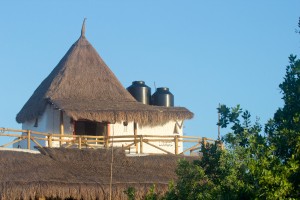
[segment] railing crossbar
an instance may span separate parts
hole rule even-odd
[[[20,138],[16,140],[15,140],[0,146],[1,147],[6,147],[15,143],[19,142],[23,140],[24,139]]]
[[[191,152],[195,150],[200,148],[201,144],[210,144],[217,141],[211,138],[191,136],[169,135],[125,135],[103,136],[79,135],[67,134],[63,135],[54,133],[45,133],[36,131],[26,130],[18,130],[7,128],[0,128],[0,136],[13,137],[17,138],[15,140],[5,144],[1,145],[0,147],[6,147],[22,141],[26,139],[29,150],[31,142],[40,147],[42,147],[41,141],[46,141],[49,147],[55,146],[58,144],[53,144],[53,142],[59,142],[59,144],[66,148],[72,147],[81,149],[83,145],[87,148],[94,148],[92,149],[108,147],[112,142],[121,146],[126,149],[132,146],[136,146],[136,153],[138,153],[138,148],[140,153],[143,153],[144,143],[156,149],[168,154],[184,154],[189,151]],[[158,147],[158,142],[160,142],[163,144],[169,144],[175,148],[171,152],[160,145]],[[190,143],[195,145],[184,150],[180,150],[180,146],[183,143]],[[124,142],[126,144],[127,145],[123,146]],[[15,134],[20,133],[22,134]]]

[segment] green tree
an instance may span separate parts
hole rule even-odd
[[[225,150],[221,150],[219,144],[211,144],[203,145],[201,151],[203,155],[201,159],[190,162],[183,160],[179,161],[176,172],[178,177],[176,184],[171,184],[168,192],[160,199],[169,200],[185,200],[218,199],[222,200],[247,199],[300,199],[300,60],[292,54],[289,58],[289,64],[286,68],[286,73],[283,81],[279,86],[283,97],[284,105],[276,111],[273,118],[268,121],[264,128],[264,134],[262,134],[262,128],[257,119],[253,124],[251,121],[251,114],[246,110],[244,111],[239,105],[232,108],[223,105],[218,108],[221,117],[218,125],[224,128],[230,128],[230,132],[225,135],[222,139],[226,146]],[[156,194],[150,191],[148,199],[159,199]],[[300,27],[300,17],[299,19],[299,29]]]
[[[289,64],[286,69],[286,74],[283,82],[279,86],[283,95],[282,99],[284,100],[284,106],[278,109],[274,115],[273,119],[269,121],[264,132],[268,133],[269,139],[273,144],[277,146],[276,152],[278,156],[285,161],[297,152],[297,149],[300,147],[297,145],[300,138],[300,91],[300,60],[296,58],[296,56],[291,55],[289,58]]]
[[[269,143],[275,147],[274,152],[276,156],[278,156],[281,162],[284,163],[292,162],[291,159],[296,164],[300,164],[300,60],[296,56],[292,55],[289,58],[289,64],[286,69],[286,74],[283,82],[279,86],[283,95],[284,105],[283,107],[278,109],[274,115],[273,119],[269,121],[265,128],[267,135]],[[299,168],[293,172],[289,179],[293,185],[294,189],[294,196],[300,199],[300,168]]]
[[[178,181],[169,194],[172,194],[173,199],[300,199],[300,89],[300,61],[293,54],[289,58],[289,64],[286,69],[286,73],[283,81],[279,86],[283,95],[284,106],[276,111],[273,118],[266,124],[264,130],[265,134],[261,135],[262,127],[256,120],[252,125],[250,112],[241,110],[239,105],[232,108],[223,105],[217,110],[221,114],[221,118],[218,124],[223,128],[230,127],[231,131],[223,137],[223,141],[226,145],[226,149],[222,151],[218,149],[218,145],[202,146],[203,158],[192,163],[185,161],[180,162],[177,169]],[[299,29],[300,27],[300,17],[299,19]]]
[[[233,131],[224,136],[224,141],[227,145],[227,148],[232,150],[231,151],[235,154],[239,155],[240,160],[244,167],[245,168],[240,175],[248,186],[250,189],[253,199],[291,199],[296,198],[295,193],[295,188],[290,180],[294,173],[298,168],[297,161],[293,158],[292,158],[283,163],[282,159],[275,154],[276,146],[270,142],[269,137],[262,136],[260,133],[261,127],[257,121],[252,126],[250,120],[250,115],[248,111],[242,111],[239,106],[230,109],[225,106],[221,106],[219,110],[221,114],[220,126],[225,127],[230,124]],[[243,190],[248,188],[239,188]],[[223,113],[226,109],[227,111]]]
[[[281,162],[286,164],[290,163],[294,163],[295,166],[299,166],[300,160],[300,60],[294,55],[290,55],[289,60],[289,64],[286,68],[286,73],[283,82],[279,85],[282,94],[284,103],[283,107],[278,109],[275,113],[273,118],[267,124],[265,128],[267,135],[269,143],[274,146],[274,152],[276,156],[278,156]],[[293,172],[290,176],[289,180],[290,180],[294,188],[294,197],[300,198],[300,167],[297,168],[293,167]],[[300,19],[299,17],[298,27],[300,28]],[[299,35],[300,33],[299,29],[298,31]]]

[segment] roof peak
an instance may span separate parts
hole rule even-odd
[[[84,18],[84,20],[82,26],[81,33],[81,37],[85,37],[85,23],[87,18]]]

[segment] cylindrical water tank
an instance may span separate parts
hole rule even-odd
[[[159,87],[161,88],[157,88],[156,92],[152,95],[152,105],[163,106],[169,107],[173,107],[174,105],[174,96],[169,90],[169,88],[165,87]]]
[[[144,81],[133,81],[131,87],[130,85],[127,89],[132,96],[138,101],[144,104],[150,104],[151,94],[151,88],[146,85]]]

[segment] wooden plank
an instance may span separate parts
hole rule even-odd
[[[75,138],[80,136],[82,135],[74,135],[70,134],[66,134],[62,137],[73,138]],[[50,135],[54,136],[52,137],[59,137],[62,135],[54,133]]]
[[[65,138],[65,136],[61,137],[63,138],[57,137],[52,137],[52,141],[56,141],[67,142],[74,141],[77,139],[75,138]],[[42,140],[46,140],[48,139],[44,139]]]
[[[113,142],[115,143],[119,143],[130,142],[134,142],[134,141],[133,137],[132,140],[113,140]],[[110,141],[111,143],[112,141],[112,140]]]
[[[42,140],[46,141],[49,140],[45,137],[41,138],[42,137],[37,137],[33,135],[32,134],[31,132],[31,138],[35,138],[37,140]]]
[[[119,139],[126,138],[134,138],[134,135],[121,135],[119,136],[108,136],[108,139],[116,139],[121,138]]]
[[[104,148],[104,145],[96,144],[91,144],[85,143],[87,147],[90,147],[94,149],[100,148]]]
[[[48,147],[52,148],[52,135],[49,135],[48,138]]]
[[[82,147],[82,143],[81,139],[83,138],[79,137],[78,140],[78,148],[81,149]]]
[[[141,135],[145,138],[149,137],[152,138],[174,138],[174,135]]]
[[[108,148],[109,148],[109,137],[111,134],[111,125],[109,122],[107,125],[107,129],[105,137],[105,147]]]
[[[140,136],[140,152],[142,155],[143,151],[143,136]]]
[[[5,133],[7,134],[0,133],[0,136],[13,137],[18,137],[22,135],[19,134],[11,134]]]
[[[64,123],[63,112],[64,111],[60,110],[60,139],[61,139],[61,138],[64,134]],[[59,146],[62,146],[62,141],[60,140],[59,142]]]
[[[105,139],[105,147],[108,148],[109,146],[109,140],[107,136]]]
[[[90,148],[95,149],[95,147],[87,143],[85,143],[86,147],[92,147]]]
[[[136,153],[138,153],[137,138],[137,124],[138,123],[134,122],[134,141],[135,145]]]
[[[96,136],[82,135],[78,135],[66,134],[61,137],[65,138],[71,138],[75,139],[80,137],[84,138],[95,139],[100,139],[104,141],[105,137],[103,136]],[[62,136],[59,134],[50,134],[54,137],[60,137]]]
[[[68,148],[72,146],[73,145],[77,145],[73,143],[70,143],[65,146],[64,147],[64,148]]]
[[[40,135],[47,136],[51,134],[49,133],[47,133],[35,131],[31,131],[32,134]]]
[[[177,141],[182,142],[195,143],[199,143],[202,141],[200,140],[180,140],[180,139]]]
[[[189,148],[184,150],[182,153],[183,154],[201,145],[202,144],[197,144]]]
[[[174,139],[175,145],[175,153],[177,156],[178,152],[178,138],[176,135]]]
[[[202,137],[192,136],[178,136],[181,138],[185,138],[198,139],[202,140]]]
[[[19,138],[18,140],[15,140],[6,144],[0,146],[1,147],[6,147],[13,144],[23,140],[23,138]]]
[[[27,132],[27,147],[30,151],[31,146],[30,148],[30,136],[31,138],[30,133],[31,133],[29,129]]]
[[[25,133],[28,131],[26,130],[20,130],[16,129],[4,128],[0,128],[0,133],[9,132],[20,132]]]
[[[159,147],[148,142],[144,141],[145,143],[149,145],[162,151],[168,154],[174,154],[170,152],[165,150],[166,149],[163,149]]]
[[[202,140],[203,143],[203,146],[206,147],[207,141],[205,137],[202,138],[203,142]]]
[[[201,147],[196,147],[198,148],[194,148],[189,151],[201,150]]]
[[[149,142],[174,142],[174,139],[143,139]]]
[[[33,137],[29,138],[37,145],[41,148],[43,148],[43,146],[38,143]]]
[[[122,147],[123,148],[127,149],[128,148],[136,144],[134,142],[126,146]]]
[[[81,137],[92,139],[103,139],[104,141],[105,137],[103,136],[95,136],[85,135],[81,135]]]

